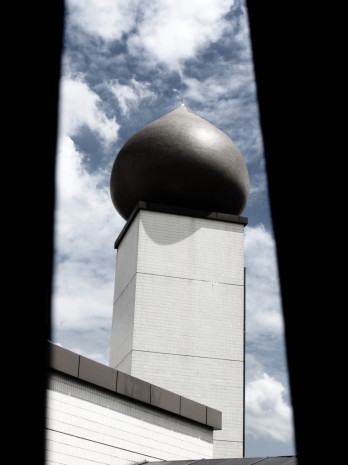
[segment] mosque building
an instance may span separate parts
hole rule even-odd
[[[162,461],[186,464],[206,459],[231,459],[229,463],[247,465],[256,459],[244,459],[245,321],[244,229],[248,219],[242,215],[249,196],[249,177],[245,162],[238,148],[226,134],[183,104],[136,132],[123,146],[114,161],[110,182],[111,199],[116,209],[126,222],[114,245],[117,253],[109,366],[105,366],[50,343],[50,371],[47,410],[47,464],[111,463],[119,465]],[[286,461],[278,460],[277,464],[296,463],[295,457]]]
[[[244,380],[244,259],[243,235],[247,219],[239,216],[246,204],[249,192],[249,178],[245,162],[239,150],[229,137],[185,106],[181,105],[139,131],[128,140],[117,156],[111,174],[111,194],[114,205],[127,222],[116,242],[117,254],[113,323],[111,338],[110,366],[222,411],[223,430],[214,434],[214,453],[218,456],[243,456]]]

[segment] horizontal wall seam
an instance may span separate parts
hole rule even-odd
[[[105,443],[93,440],[86,438],[61,431],[49,428],[45,428],[48,430],[62,434],[80,439],[86,441],[106,446],[111,448],[125,451],[133,453],[141,456],[145,456],[151,458],[159,459],[160,460],[165,460],[162,458],[156,457],[152,455],[151,456],[147,454],[141,453],[127,449],[115,446]]]
[[[221,284],[226,285],[243,287],[245,283],[240,284],[223,282],[217,281],[212,281],[200,279],[189,278],[177,276],[168,275],[153,273],[149,273],[138,271],[137,270],[136,274],[148,275],[152,276],[156,276],[170,278],[192,281],[204,282],[214,284]]]
[[[166,277],[167,278],[180,279],[190,281],[204,282],[214,284],[218,284],[234,286],[243,287],[245,283],[239,284],[233,283],[229,283],[217,281],[211,281],[200,279],[187,278],[178,276],[168,275],[159,274],[153,273],[149,273],[138,271],[136,271],[132,276],[122,291],[117,298],[113,303],[114,304],[116,303],[125,291],[132,281],[136,275],[137,274],[147,275],[152,276]]]
[[[242,441],[233,441],[226,439],[215,439],[214,437],[214,442],[220,442],[218,441],[223,442],[235,443],[239,444],[244,442]]]
[[[244,363],[244,360],[233,359],[214,357],[202,356],[187,354],[170,353],[146,350],[136,349],[131,349],[135,352],[151,353],[167,355],[178,356],[186,357],[199,358],[205,359],[220,360],[227,361]]]

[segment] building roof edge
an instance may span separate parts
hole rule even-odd
[[[69,350],[48,341],[48,364],[49,368],[55,370],[82,381],[107,390],[117,395],[125,396],[154,408],[160,409],[168,413],[177,415],[186,419],[191,420],[209,427],[215,430],[222,430],[222,412],[194,401],[132,376],[119,371],[75,353]]]

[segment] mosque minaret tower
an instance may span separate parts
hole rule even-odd
[[[180,106],[139,130],[122,147],[115,160],[111,174],[110,187],[113,204],[126,223],[115,243],[117,255],[110,354],[111,367],[222,412],[222,431],[214,431],[214,458],[243,457],[244,451],[245,278],[244,265],[244,229],[248,218],[241,216],[249,197],[249,177],[245,162],[235,143],[224,133],[184,105]]]

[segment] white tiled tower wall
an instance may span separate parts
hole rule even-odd
[[[110,366],[186,397],[222,411],[222,431],[214,431],[214,458],[243,457],[244,423],[244,224],[140,210],[118,247],[117,258],[113,321],[111,340]]]

